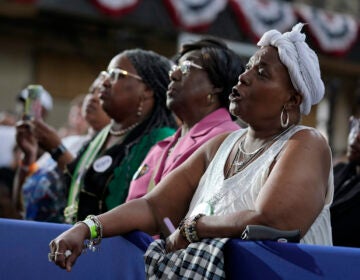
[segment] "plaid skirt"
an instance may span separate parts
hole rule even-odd
[[[147,279],[212,279],[216,280],[225,279],[224,263],[223,248],[229,238],[215,238],[213,239],[204,239],[199,242],[189,244],[187,248],[170,253],[166,253],[164,240],[156,240],[150,244],[144,256],[145,260]]]

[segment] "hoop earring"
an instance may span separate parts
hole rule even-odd
[[[213,102],[213,94],[210,93],[207,95],[208,103],[212,104]]]
[[[281,112],[280,119],[280,123],[282,128],[287,128],[289,124],[289,115],[285,108],[285,106],[284,106]],[[283,119],[284,114],[284,110],[286,114],[286,120],[285,123]]]
[[[136,115],[139,117],[141,117],[143,112],[143,99],[141,99],[141,100],[138,107]]]

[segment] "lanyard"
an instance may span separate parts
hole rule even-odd
[[[110,129],[110,125],[106,126],[95,138],[89,145],[86,150],[81,157],[75,169],[71,182],[68,200],[67,206],[64,211],[65,219],[67,223],[74,223],[77,214],[78,206],[78,196],[80,191],[80,187],[83,179],[83,175],[93,162],[98,153],[105,141],[108,135]]]

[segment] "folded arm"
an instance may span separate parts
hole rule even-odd
[[[230,214],[222,216],[206,216],[201,218],[197,224],[197,231],[200,238],[211,237],[240,237],[242,232],[248,224],[256,224],[268,226],[283,230],[287,230],[300,229],[302,237],[304,236],[321,211],[325,203],[330,169],[331,169],[331,153],[328,145],[325,139],[319,133],[312,130],[304,130],[295,134],[285,146],[277,161],[273,164],[271,172],[256,201],[255,209],[240,211]]]

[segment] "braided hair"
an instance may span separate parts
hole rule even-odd
[[[130,61],[145,84],[153,90],[155,99],[155,105],[147,126],[143,134],[147,134],[153,128],[165,126],[176,128],[177,126],[176,122],[172,113],[166,106],[166,93],[167,87],[170,81],[168,73],[171,67],[171,61],[163,56],[162,56],[152,51],[137,48],[137,49],[126,50],[123,53]]]

